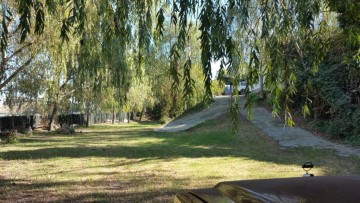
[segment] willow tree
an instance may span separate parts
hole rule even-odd
[[[1,36],[0,43],[1,56],[0,61],[0,90],[2,90],[15,78],[21,73],[25,71],[33,62],[36,57],[38,57],[39,51],[38,47],[43,43],[36,35],[29,36],[28,31],[30,24],[35,24],[34,32],[37,34],[41,34],[43,30],[44,13],[42,4],[34,2],[33,5],[33,9],[29,8],[25,10],[25,2],[21,1],[17,2],[13,1],[2,1],[0,8],[1,15],[0,20],[2,22],[0,32]],[[30,12],[37,16],[36,19],[28,19],[26,14]]]
[[[285,112],[285,117],[289,125],[293,124],[289,107],[296,90],[293,83],[296,79],[294,72],[299,64],[316,72],[318,65],[321,61],[326,51],[326,42],[320,42],[313,60],[309,62],[305,61],[303,56],[304,48],[299,41],[304,40],[312,43],[316,42],[320,26],[326,24],[326,19],[322,17],[324,12],[338,12],[340,25],[353,45],[355,51],[359,49],[358,41],[359,29],[357,21],[359,9],[359,2],[350,0],[341,1],[329,0],[226,0],[138,0],[134,1],[126,0],[102,1],[103,6],[95,1],[76,0],[70,1],[63,1],[45,0],[47,8],[56,9],[55,3],[62,5],[66,4],[67,8],[61,31],[61,37],[66,40],[70,39],[69,35],[76,35],[85,36],[86,26],[94,21],[87,9],[97,4],[102,8],[98,14],[101,18],[108,18],[107,23],[101,23],[109,33],[113,33],[119,37],[104,44],[111,47],[116,45],[119,55],[116,68],[106,67],[111,71],[115,71],[111,75],[115,86],[120,90],[124,89],[122,83],[122,68],[126,66],[126,55],[128,44],[135,39],[130,36],[133,30],[138,34],[136,50],[140,67],[147,49],[151,43],[150,25],[157,21],[157,33],[161,36],[165,31],[163,24],[166,19],[164,15],[164,7],[172,10],[170,19],[177,31],[176,40],[171,47],[170,68],[173,78],[178,81],[179,74],[176,70],[179,64],[179,53],[183,51],[186,40],[192,33],[188,30],[191,24],[197,24],[201,34],[199,39],[201,44],[201,60],[207,99],[211,99],[211,81],[212,75],[210,63],[214,60],[221,60],[221,69],[226,69],[237,74],[239,66],[234,56],[239,52],[243,62],[247,63],[247,76],[248,84],[252,85],[256,82],[261,71],[266,73],[266,83],[274,99],[273,107],[276,113],[282,108]],[[19,4],[18,10],[24,19],[30,19],[33,12],[28,11],[34,9],[38,14],[35,21],[35,30],[41,31],[46,19],[41,17],[41,11],[45,8],[39,5],[40,0],[26,0]],[[27,20],[20,21],[23,40],[32,29]],[[237,40],[233,39],[235,29],[243,33],[241,38]],[[267,56],[266,66],[260,71],[261,57]],[[240,53],[235,43],[243,43],[244,49]],[[151,13],[154,9],[158,10],[155,20]],[[280,106],[280,97],[284,97],[284,100]],[[184,69],[191,67],[187,62]],[[1,46],[3,50],[7,46]],[[298,62],[303,60],[303,64]],[[249,102],[246,106],[251,106]]]
[[[0,89],[6,91],[6,102],[10,107],[14,105],[21,106],[23,103],[36,108],[43,105],[39,104],[39,97],[50,96],[45,93],[51,90],[56,90],[52,87],[58,86],[58,83],[49,83],[50,76],[53,77],[52,82],[59,74],[54,73],[53,67],[57,67],[55,58],[62,58],[53,56],[59,56],[59,52],[53,53],[61,48],[61,43],[59,43],[59,30],[61,27],[59,23],[56,25],[57,21],[53,21],[57,14],[51,9],[45,11],[45,2],[39,1],[2,1],[1,8],[2,16],[1,42],[0,44],[2,57],[1,56]],[[42,24],[47,15],[48,24]],[[64,79],[58,77],[57,81]],[[32,25],[34,29],[31,31]]]

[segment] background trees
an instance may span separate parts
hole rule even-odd
[[[46,82],[52,91],[47,98],[54,105],[59,102],[56,98],[63,84],[67,82],[66,92],[78,92],[63,100],[69,103],[70,97],[88,107],[88,112],[102,105],[95,98],[110,89],[115,91],[110,97],[116,101],[119,109],[127,107],[139,111],[154,105],[159,111],[156,115],[173,117],[202,100],[209,101],[212,96],[212,76],[211,65],[213,61],[221,61],[220,74],[226,72],[233,76],[235,85],[239,78],[246,78],[249,86],[260,81],[264,82],[275,116],[283,111],[288,125],[293,125],[292,112],[294,107],[303,109],[303,114],[334,120],[335,118],[348,119],[350,112],[358,112],[359,58],[359,3],[352,1],[318,0],[314,1],[276,0],[240,0],[214,1],[210,0],[136,1],[83,1],[73,0],[67,1],[37,0],[13,1],[2,2],[1,34],[2,68],[0,86],[16,92],[14,84],[6,86],[17,76],[21,77],[26,67],[33,67],[36,59],[38,64],[48,61],[49,66],[43,71],[50,74]],[[247,106],[251,106],[251,95],[247,93]],[[351,124],[359,118],[351,113]],[[137,106],[130,101],[140,97]],[[341,77],[334,84],[334,76]],[[110,98],[103,102],[111,102]]]

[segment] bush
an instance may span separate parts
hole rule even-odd
[[[326,133],[331,134],[329,135],[334,135],[338,137],[344,138],[352,135],[352,133],[351,124],[346,121],[343,119],[336,119],[329,121],[327,125]]]
[[[0,138],[2,142],[3,141],[4,143],[13,144],[11,143],[16,143],[17,141],[17,135],[16,137],[17,131],[15,130],[12,130],[10,131],[1,132],[0,134]]]
[[[357,135],[356,130],[357,129],[354,124],[354,123],[351,119],[343,118],[335,118],[331,120],[319,120],[321,119],[312,120],[309,124],[309,125],[311,129],[321,131],[326,133],[330,135],[346,139],[351,137]]]
[[[66,135],[72,135],[76,133],[74,127],[73,127],[66,126],[62,127],[56,130],[56,133]]]
[[[325,132],[327,127],[327,123],[326,122],[322,120],[315,119],[309,122],[309,127],[313,130]]]
[[[29,126],[28,128],[22,127],[24,128],[21,128],[19,132],[27,136],[32,136],[32,128]]]
[[[170,122],[172,120],[167,116],[162,116],[160,120],[159,120],[161,124],[165,124]]]
[[[260,95],[257,93],[251,93],[250,96],[252,102],[255,103],[259,103],[261,100]]]
[[[353,145],[360,146],[360,135],[355,135],[351,136],[346,139],[348,143],[352,144]]]
[[[12,134],[7,138],[6,143],[11,144],[19,142],[18,141],[16,134],[17,133],[13,134]]]
[[[162,113],[162,109],[164,105],[163,103],[160,103],[156,104],[153,108],[149,109],[147,109],[146,114],[150,119],[155,120],[160,120],[162,116],[161,117]]]
[[[217,79],[216,81],[213,81],[211,86],[211,90],[213,94],[213,95],[218,96],[222,94],[224,90],[224,86],[225,88],[224,84],[220,83]]]

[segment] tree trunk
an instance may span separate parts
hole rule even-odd
[[[54,125],[55,119],[58,109],[58,104],[56,101],[54,104],[52,113],[50,117],[49,128],[48,127],[49,131],[55,130],[54,129]]]
[[[90,104],[91,106],[90,102],[86,102],[85,105],[86,103],[86,113],[85,111],[86,115],[86,120],[84,124],[83,122],[83,126],[85,124],[86,127],[89,127],[90,125]]]
[[[260,76],[259,80],[260,84],[260,88],[259,95],[261,100],[264,100],[265,96],[264,87],[264,78],[263,77],[265,76],[261,75]]]
[[[90,120],[89,122],[90,118],[90,114],[89,109],[88,107],[87,110],[86,117],[87,115],[86,122],[86,126],[89,127],[90,125]]]
[[[128,119],[128,123],[130,123],[130,112],[127,113]]]
[[[112,110],[112,124],[115,124],[116,115],[115,114],[115,107],[113,107]]]
[[[264,75],[262,73],[263,69],[262,71],[262,67],[260,64],[260,73],[259,77],[260,87],[259,96],[261,100],[264,100],[265,99],[264,84]]]
[[[134,113],[135,112],[131,112],[130,115],[130,120],[134,120],[134,116],[135,118]]]
[[[141,122],[145,109],[146,108],[143,108],[140,114],[139,121]]]

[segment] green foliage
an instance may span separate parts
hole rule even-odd
[[[147,78],[143,77],[141,81],[139,80],[134,79],[132,84],[127,95],[127,102],[126,107],[127,112],[141,112],[145,109],[148,108],[152,108],[154,105],[154,99],[152,95],[151,88],[149,84],[149,80]]]
[[[149,118],[153,120],[160,120],[162,116],[163,112],[163,109],[164,105],[162,103],[158,103],[154,105],[153,108],[147,110],[146,113]]]
[[[359,79],[353,76],[352,68],[346,60],[351,53],[352,47],[343,42],[345,36],[341,33],[335,30],[331,38],[326,40],[330,45],[329,50],[320,64],[316,72],[312,72],[308,69],[298,69],[296,73],[298,80],[296,83],[297,95],[293,97],[293,108],[299,108],[302,106],[304,115],[308,116],[308,119],[313,120],[311,125],[315,126],[316,129],[338,137],[350,139],[359,136],[359,127],[357,127],[359,122],[359,107],[356,103],[355,97],[357,94],[353,92],[355,85],[359,83]],[[310,62],[313,58],[313,52],[309,49],[305,56]]]
[[[44,29],[45,18],[44,7],[42,2],[38,0],[25,0],[23,1],[18,1],[18,10],[21,15],[19,21],[19,28],[21,31],[21,37],[19,41],[24,42],[26,38],[27,38],[31,31],[32,13],[32,9],[34,9],[35,13],[35,33],[40,34],[42,34]]]
[[[136,1],[127,0],[119,1],[98,1],[72,0],[64,1],[42,0],[4,1],[1,8],[2,14],[2,28],[0,45],[2,56],[1,66],[5,70],[0,73],[0,90],[35,61],[47,61],[50,67],[44,71],[47,75],[46,99],[51,103],[66,105],[71,98],[81,109],[94,110],[101,106],[107,106],[97,96],[105,96],[105,92],[110,89],[114,90],[108,99],[111,103],[118,102],[117,108],[130,109],[127,96],[143,90],[134,90],[143,78],[147,78],[146,87],[154,94],[145,96],[154,100],[149,102],[139,99],[143,103],[163,103],[162,116],[174,117],[201,101],[211,101],[213,93],[211,65],[212,61],[221,61],[220,74],[226,72],[236,81],[243,77],[247,79],[246,107],[252,108],[254,100],[248,88],[258,82],[260,76],[266,76],[265,85],[271,96],[274,115],[279,115],[280,111],[284,111],[285,119],[289,125],[293,125],[291,110],[296,107],[303,109],[303,115],[331,120],[336,126],[349,123],[344,121],[347,117],[355,118],[353,88],[360,82],[359,64],[360,46],[359,5],[357,1],[315,0],[262,1],[240,0],[214,1],[210,0]],[[333,19],[336,11],[339,31],[333,32],[337,24]],[[14,84],[11,88],[17,97],[17,87],[24,86]],[[35,42],[40,42],[35,51],[26,48],[34,46]],[[14,69],[8,69],[13,64],[23,64]],[[137,104],[133,109],[140,109],[141,105]],[[231,111],[236,116],[235,105]],[[51,25],[50,31],[46,31],[47,25]],[[13,51],[23,47],[23,51]],[[34,91],[30,94],[42,95]],[[67,92],[77,92],[68,96]],[[32,35],[32,30],[37,34],[41,36]],[[16,57],[11,58],[12,51]],[[157,19],[157,27],[153,24]]]
[[[164,115],[160,118],[159,122],[162,124],[166,124],[170,122],[171,120],[168,116]]]
[[[217,80],[212,82],[211,90],[213,94],[213,95],[218,96],[222,94],[224,90],[224,85],[221,81]]]
[[[5,143],[9,144],[13,144],[18,142],[18,138],[17,138],[16,134],[13,134],[11,135],[5,139]]]
[[[349,143],[356,146],[360,146],[360,136],[358,135],[353,135],[355,136],[351,136],[346,139],[348,143]]]
[[[327,0],[330,8],[334,11],[338,13],[339,13],[338,18],[338,22],[340,26],[343,30],[346,36],[347,36],[346,41],[352,46],[359,46],[360,44],[359,34],[360,30],[359,22],[360,18],[360,4],[356,1],[345,1]]]
[[[324,132],[330,135],[347,140],[351,139],[352,140],[356,140],[359,136],[359,129],[355,130],[355,124],[354,124],[352,119],[339,118],[335,118],[331,120],[317,120],[311,121],[310,125],[312,128],[321,132]]]
[[[157,39],[156,45],[146,57],[148,59],[145,64],[145,73],[149,78],[152,85],[152,90],[155,100],[155,108],[147,110],[153,118],[160,118],[163,116],[174,118],[180,115],[185,111],[196,105],[203,100],[204,96],[203,80],[202,71],[200,65],[200,58],[198,52],[200,46],[198,41],[199,33],[196,29],[198,28],[189,24],[185,33],[181,33],[188,35],[184,41],[183,36],[179,36],[177,30],[169,30],[169,26],[170,21],[164,21],[163,29],[168,30],[162,37]],[[171,16],[166,9],[163,9],[163,16]],[[187,34],[191,32],[191,36]],[[166,48],[167,46],[170,50]]]
[[[13,131],[3,132],[2,132],[0,136],[0,140],[7,144],[13,144],[18,142],[17,134],[16,130],[11,130]]]
[[[260,95],[257,93],[251,93],[250,96],[252,103],[256,103],[255,104],[260,102],[261,100]]]
[[[2,55],[4,55],[6,51],[7,45],[8,47],[8,36],[9,32],[7,24],[13,20],[12,18],[12,14],[10,10],[5,10],[5,7],[4,9],[2,19],[2,28],[3,32],[1,33],[1,37],[0,46]]]
[[[205,77],[204,81],[206,90],[206,96],[205,100],[209,100],[212,96],[211,89],[211,79],[212,75],[211,68],[211,55],[212,57],[211,48],[211,23],[213,15],[213,1],[209,0],[205,0],[207,1],[203,1],[203,5],[200,16],[200,20],[201,24],[199,28],[201,32],[200,41],[201,39],[201,60],[203,68],[203,73]]]
[[[195,82],[191,77],[191,69],[192,63],[190,57],[186,62],[184,66],[184,83],[183,98],[185,98],[187,102],[190,102],[191,97],[194,95],[195,83]]]
[[[157,24],[156,29],[159,35],[163,37],[164,35],[164,25],[163,25],[165,20],[164,13],[164,9],[162,8],[160,8],[156,16],[157,16]]]
[[[235,95],[234,97],[233,95],[229,108],[229,113],[233,116],[231,117],[232,125],[232,131],[233,135],[238,135],[239,131],[239,119],[240,111],[239,113],[240,107],[239,102],[240,96]]]

